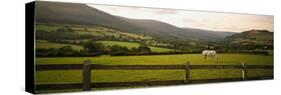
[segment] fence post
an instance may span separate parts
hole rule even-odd
[[[83,83],[82,85],[83,87],[83,91],[90,91],[91,89],[91,61],[90,60],[86,60],[83,65],[83,77],[82,75],[83,79]]]
[[[242,78],[243,80],[247,80],[247,66],[245,62],[242,62]]]
[[[189,83],[190,79],[190,62],[188,61],[185,65],[185,76],[184,83]]]

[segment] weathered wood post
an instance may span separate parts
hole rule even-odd
[[[83,65],[83,74],[82,78],[83,76],[83,81],[82,85],[83,87],[83,91],[90,91],[91,89],[91,61],[90,60],[86,60]]]
[[[247,80],[247,66],[245,62],[242,62],[242,78],[243,80]]]
[[[185,76],[184,83],[189,83],[190,79],[190,62],[188,61],[185,65]]]

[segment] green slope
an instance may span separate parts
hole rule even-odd
[[[60,48],[64,46],[72,46],[73,49],[78,50],[82,50],[83,48],[83,47],[79,45],[67,44],[56,43],[44,42],[37,42],[36,44],[36,48]]]
[[[111,46],[115,45],[128,47],[130,49],[134,47],[136,48],[140,46],[140,44],[139,43],[127,42],[112,41],[97,41],[97,43],[101,43],[107,46]],[[152,52],[164,52],[175,51],[172,49],[162,48],[149,46]]]

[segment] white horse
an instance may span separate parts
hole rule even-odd
[[[202,53],[205,59],[209,58],[213,59],[216,63],[218,63],[218,59],[217,54],[215,50],[204,50]]]

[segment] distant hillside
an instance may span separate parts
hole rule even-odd
[[[184,28],[186,32],[187,31],[193,33],[194,36],[198,38],[205,39],[203,40],[215,41],[224,39],[228,36],[230,36],[236,33],[232,32],[228,32],[218,31],[205,30],[192,28]]]
[[[47,23],[64,24],[68,24],[87,25],[98,25],[110,27],[114,28],[118,28],[122,27],[125,30],[137,30],[140,28],[136,26],[135,26],[130,23],[111,15],[88,6],[84,4],[74,3],[65,3],[51,2],[41,1],[37,1],[36,4],[36,21],[39,23]]]
[[[139,34],[140,33],[151,35],[155,37],[165,38],[170,37],[175,38],[185,39],[194,37],[192,36],[193,34],[188,33],[190,32],[184,32],[186,31],[178,27],[162,22],[154,20],[140,19],[131,19],[120,17],[122,19],[126,21],[136,25],[143,28],[141,29],[143,30],[137,30]]]
[[[250,31],[245,31],[241,33],[235,34],[231,36],[227,37],[227,41],[228,45],[234,48],[243,49],[250,49],[254,48],[259,49],[273,49],[273,32],[272,32],[265,30],[248,30]]]
[[[39,23],[48,23],[65,24],[88,25],[97,25],[111,28],[126,32],[138,34],[142,34],[151,36],[160,39],[168,39],[191,40],[205,40],[209,41],[214,40],[221,40],[226,36],[228,36],[233,33],[230,33],[220,32],[204,30],[196,29],[184,28],[180,28],[163,22],[152,20],[142,20],[130,19],[122,17],[114,16],[110,14],[88,6],[84,4],[72,3],[62,3],[41,1],[37,1],[36,4],[36,21]]]

